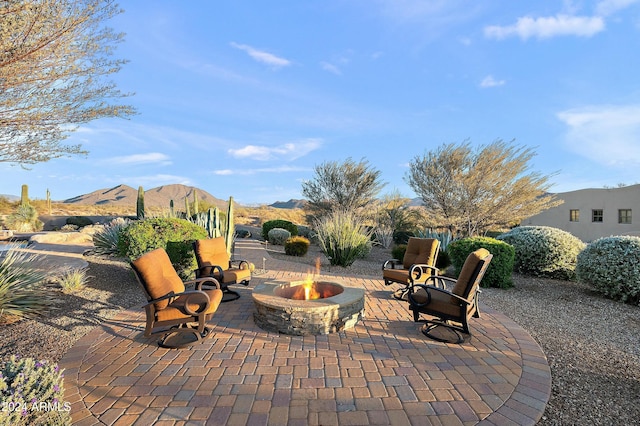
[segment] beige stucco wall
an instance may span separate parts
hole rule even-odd
[[[522,221],[522,225],[552,226],[569,232],[585,242],[589,242],[598,238],[616,235],[629,235],[640,236],[640,184],[620,188],[602,189],[587,189],[555,194],[558,199],[564,200],[564,203],[557,207],[545,211]],[[632,224],[618,224],[618,209],[632,209]],[[595,208],[603,210],[603,222],[592,222],[592,212]],[[580,217],[578,222],[570,222],[570,210],[580,210]]]

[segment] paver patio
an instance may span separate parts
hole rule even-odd
[[[493,425],[534,425],[542,415],[550,395],[551,375],[545,355],[528,333],[504,315],[481,305],[481,318],[471,321],[473,339],[464,345],[444,344],[427,339],[420,331],[421,324],[414,323],[406,303],[395,300],[375,270],[370,278],[339,276],[323,271],[323,277],[365,290],[365,317],[354,328],[338,333],[315,336],[288,336],[262,330],[254,324],[251,288],[261,282],[277,279],[296,280],[307,274],[307,265],[271,258],[257,241],[241,240],[236,243],[236,257],[253,261],[257,269],[249,287],[234,286],[242,298],[221,305],[211,322],[213,336],[184,350],[163,349],[156,345],[157,336],[148,339],[143,336],[144,314],[140,307],[124,311],[78,341],[59,363],[65,370],[65,398],[71,405],[74,424],[159,425],[205,424],[210,425]],[[266,271],[262,271],[263,257],[266,261]]]

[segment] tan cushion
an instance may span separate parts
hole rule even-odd
[[[426,264],[434,267],[439,247],[439,241],[436,239],[428,239],[411,237],[408,242],[407,249],[403,258],[403,265],[404,269],[409,269],[414,264]]]
[[[408,284],[410,283],[409,276],[409,271],[405,269],[383,269],[383,278],[396,282],[401,283]]]
[[[240,282],[246,279],[251,279],[251,273],[249,269],[244,269],[232,268],[224,271],[223,279],[223,283],[235,283]]]
[[[208,266],[219,266],[224,270],[229,269],[229,261],[230,259],[225,244],[224,237],[217,237],[217,238],[197,240],[194,245],[194,250],[197,262],[199,267]]]
[[[158,321],[164,321],[184,318],[190,316],[185,309],[185,302],[187,298],[186,296],[179,296],[171,302],[171,304],[166,308],[157,312],[156,317]],[[213,289],[209,290],[202,290],[209,296],[210,302],[209,307],[205,313],[208,315],[215,313],[221,302],[223,295],[222,291],[218,289]],[[204,308],[205,304],[192,304],[188,307],[193,311],[197,312]]]
[[[132,262],[136,269],[147,292],[152,299],[156,299],[166,295],[172,292],[177,293],[185,292],[185,286],[175,270],[165,250],[161,248],[149,252]],[[167,299],[154,304],[157,310],[165,309],[168,305],[170,301]]]
[[[470,281],[474,278],[475,270],[480,262],[490,255],[489,251],[483,248],[481,248],[469,254],[457,279],[456,283],[451,292],[461,297],[465,297],[465,293],[468,287],[474,283]]]
[[[426,311],[427,313],[430,311],[437,316],[437,313],[441,313],[456,317],[460,315],[460,311],[459,302],[453,303],[450,295],[441,291],[433,290],[431,292],[430,290],[431,300],[429,304],[418,309]],[[424,289],[420,288],[416,292],[412,294],[412,298],[418,303],[423,304],[427,302],[427,295]]]

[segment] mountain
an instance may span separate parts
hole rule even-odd
[[[0,194],[0,198],[3,198],[7,200],[12,202],[20,200],[20,197],[18,196],[6,194]]]
[[[177,184],[172,184],[146,190],[144,199],[146,207],[164,207],[168,208],[172,199],[176,206],[183,206],[185,197],[191,202],[194,196],[194,191],[197,193],[198,199],[212,205],[222,208],[227,208],[227,201],[219,199],[215,197],[203,190],[189,186]],[[138,190],[126,185],[119,185],[112,188],[99,190],[86,194],[77,196],[63,201],[62,203],[90,205],[103,205],[107,204],[128,205],[136,205],[137,202]]]
[[[285,202],[279,201],[277,201],[269,205],[270,207],[286,209],[304,208],[308,202],[309,201],[297,199],[289,199],[291,200]]]

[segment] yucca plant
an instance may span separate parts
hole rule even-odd
[[[89,277],[87,268],[71,268],[66,270],[59,276],[57,280],[62,289],[63,293],[74,293],[78,292],[82,290],[86,287],[86,283]]]
[[[0,259],[0,324],[5,324],[13,322],[25,317],[32,318],[50,308],[53,303],[53,298],[49,294],[51,290],[42,284],[47,276],[45,271],[33,268],[31,264],[38,259],[37,255],[17,250],[16,247],[10,247]]]
[[[94,250],[95,253],[109,255],[114,255],[118,253],[118,242],[121,232],[130,224],[129,220],[121,218],[114,219],[100,231],[95,233],[93,236]]]
[[[316,223],[316,227],[319,243],[322,250],[329,259],[331,265],[350,266],[356,259],[365,257],[370,252],[371,246],[371,237],[370,232],[363,222],[354,213],[347,211],[337,210],[326,216]]]

